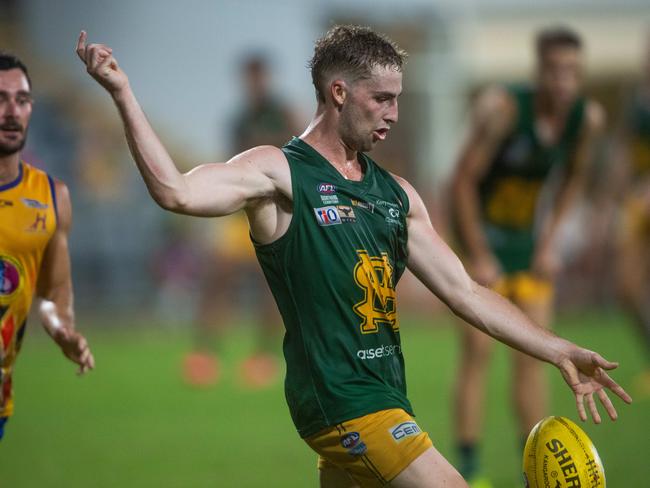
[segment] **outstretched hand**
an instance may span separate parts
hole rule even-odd
[[[54,339],[61,349],[65,356],[73,362],[79,365],[78,374],[82,375],[95,367],[95,361],[86,339],[78,331],[62,327],[58,329]]]
[[[601,423],[601,418],[593,395],[596,394],[612,420],[616,420],[617,412],[606,392],[606,388],[613,392],[628,404],[632,402],[632,398],[607,374],[605,370],[612,370],[618,367],[618,363],[609,362],[597,353],[584,349],[578,348],[567,357],[558,366],[565,380],[575,394],[577,408],[582,422],[587,420],[585,401],[595,423]]]
[[[86,46],[87,33],[81,30],[76,47],[76,52],[79,57],[86,66],[87,72],[111,94],[118,92],[128,84],[128,79],[125,73],[121,70],[112,54],[112,49],[104,44],[90,44]]]

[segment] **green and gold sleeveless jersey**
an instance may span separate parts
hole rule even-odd
[[[534,231],[537,209],[542,188],[552,170],[558,166],[567,165],[575,149],[583,121],[585,102],[582,98],[578,99],[570,111],[564,129],[557,142],[547,146],[538,139],[535,128],[534,91],[529,87],[511,87],[509,92],[516,102],[518,117],[513,130],[499,148],[479,186],[479,190],[484,230],[491,248],[506,274],[530,269],[535,240]]]
[[[364,154],[358,156],[364,168],[364,179],[358,182],[345,180],[326,159],[304,141],[294,137],[283,149],[291,171],[293,202],[292,222],[284,236],[269,245],[256,245],[257,256],[282,315],[286,330],[283,346],[287,366],[285,393],[292,417],[300,435],[307,438],[328,426],[383,409],[401,408],[413,413],[406,395],[404,364],[397,316],[395,287],[405,268],[407,256],[407,236],[406,217],[409,207],[407,195],[393,177]]]

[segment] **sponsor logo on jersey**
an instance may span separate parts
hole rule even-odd
[[[21,198],[22,201],[24,205],[31,208],[40,209],[45,209],[49,208],[49,204],[43,203],[37,200],[33,199],[25,198]]]
[[[340,440],[341,444],[347,451],[349,455],[356,456],[361,456],[367,452],[367,447],[365,443],[361,441],[359,432],[350,432],[343,435]]]
[[[386,201],[382,200],[376,200],[375,204],[380,207],[388,208],[388,213],[389,215],[385,217],[385,221],[389,224],[397,225],[401,227],[404,225],[400,219],[399,221],[401,206],[396,203]]]
[[[322,195],[331,195],[335,193],[336,193],[336,187],[334,184],[328,183],[319,183],[317,186],[317,191]]]
[[[14,295],[18,293],[22,287],[21,272],[22,268],[19,262],[13,258],[5,255],[0,255],[0,304],[7,303],[12,299]]]
[[[327,207],[313,208],[319,225],[324,226],[328,226],[340,224],[342,223],[338,210],[336,206],[325,206]]]
[[[353,209],[349,206],[342,205],[338,205],[337,208],[342,222],[347,223],[351,223],[356,222],[356,217]]]
[[[356,207],[361,208],[371,213],[374,213],[375,205],[372,203],[364,201],[359,200],[351,199],[351,205]]]
[[[320,195],[323,204],[327,204],[331,205],[340,203],[337,195]]]
[[[390,215],[385,218],[387,224],[391,224],[401,226],[399,227],[403,226],[403,224],[401,220],[399,220],[400,214],[400,210],[397,208],[392,206],[388,208],[388,214]]]
[[[422,432],[418,425],[413,421],[406,421],[394,426],[388,430],[391,435],[396,442],[401,442],[404,438],[416,435]]]
[[[401,345],[383,345],[376,348],[366,349],[362,349],[358,350],[356,354],[358,358],[362,360],[366,360],[385,357],[389,357],[395,355],[402,354],[401,349]]]
[[[25,230],[28,232],[47,232],[47,215],[43,213],[37,213],[34,222]]]
[[[13,201],[9,200],[4,200],[0,199],[0,208],[6,207],[13,206]]]
[[[388,207],[399,208],[399,206],[398,204],[382,200],[376,200],[375,204],[379,207]]]

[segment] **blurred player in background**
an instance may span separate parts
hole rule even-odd
[[[216,227],[207,257],[211,263],[203,269],[202,289],[196,326],[195,350],[185,359],[185,377],[188,383],[198,386],[205,386],[218,382],[221,372],[217,351],[224,330],[229,324],[246,316],[250,317],[258,331],[256,350],[241,366],[238,378],[249,387],[265,387],[277,381],[279,373],[278,357],[274,352],[281,319],[255,257],[255,252],[249,237],[246,217],[242,212],[220,220]],[[283,146],[299,130],[292,111],[272,93],[270,79],[270,68],[265,57],[256,54],[244,58],[241,71],[245,104],[235,118],[232,132],[233,154],[238,154],[251,147],[263,145]]]
[[[477,97],[470,134],[461,151],[453,182],[454,221],[469,273],[479,283],[493,289],[512,301],[537,323],[548,329],[552,318],[553,298],[553,278],[559,265],[555,249],[558,230],[581,188],[590,159],[592,146],[604,124],[603,111],[597,103],[582,97],[582,49],[580,37],[570,29],[560,27],[540,31],[536,41],[537,69],[534,85],[489,88]],[[457,377],[455,405],[456,429],[461,473],[470,480],[477,477],[478,458],[486,376],[493,340],[473,327],[462,328],[462,349]],[[541,362],[514,350],[513,396],[522,442],[534,425],[546,414],[547,390]],[[554,180],[552,200],[542,208],[540,196],[550,180]]]
[[[26,327],[26,320],[35,294],[38,300],[38,312],[44,328],[69,359],[78,364],[81,375],[94,367],[94,358],[84,337],[74,330],[73,295],[68,247],[68,238],[71,221],[71,203],[66,185],[20,159],[20,153],[24,146],[32,110],[31,82],[25,65],[13,55],[0,52],[0,439],[3,435],[5,423],[13,413],[12,376],[17,355],[20,350]]]
[[[221,216],[245,210],[258,258],[282,314],[286,331],[283,345],[287,368],[284,393],[299,436],[319,455],[320,484],[327,488],[392,486],[396,488],[419,487],[461,488],[468,486],[453,467],[434,447],[428,435],[416,424],[406,393],[404,364],[396,306],[396,285],[406,267],[460,316],[493,337],[558,367],[574,394],[581,419],[587,419],[587,408],[596,422],[600,421],[594,398],[596,394],[612,419],[618,414],[605,392],[606,387],[628,402],[632,400],[604,371],[617,367],[594,352],[579,347],[538,326],[503,297],[475,283],[432,226],[421,198],[410,184],[380,167],[366,153],[387,136],[391,126],[397,122],[405,54],[391,41],[369,29],[356,26],[335,26],[317,41],[310,67],[318,103],[315,115],[306,130],[283,147],[257,146],[234,157],[227,163],[204,164],[182,175],[151,127],[110,47],[100,44],[86,45],[86,32],[81,32],[76,50],[90,75],[111,95],[120,114],[133,157],[154,200],[165,209],[190,215]],[[269,485],[282,484],[270,474]]]
[[[615,251],[616,276],[620,297],[641,336],[645,355],[645,370],[636,378],[634,386],[641,395],[650,396],[650,37],[647,46],[642,80],[625,99],[623,119],[617,131],[612,161],[601,186],[605,199],[603,212],[607,224],[605,232],[612,230],[616,236]],[[616,228],[610,229],[614,216],[618,216]]]

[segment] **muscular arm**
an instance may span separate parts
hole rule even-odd
[[[215,163],[201,165],[184,174],[180,173],[166,150],[153,130],[129,86],[127,85],[119,91],[112,93],[114,101],[122,119],[129,148],[136,164],[153,198],[161,207],[179,213],[203,216],[221,216],[230,214],[244,208],[252,201],[272,196],[276,190],[269,170],[269,161],[284,161],[280,149],[269,146],[258,147],[240,154],[227,163]]]
[[[281,151],[271,146],[258,147],[238,155],[226,164],[218,163],[202,165],[184,174],[180,173],[149,123],[130,86],[126,74],[121,70],[112,54],[112,50],[106,46],[97,44],[85,45],[86,33],[82,32],[77,43],[77,53],[87,67],[87,72],[100,83],[112,97],[120,114],[131,153],[153,199],[163,208],[179,213],[203,216],[223,216],[253,205],[260,200],[274,197],[280,190],[286,194],[290,192],[287,163]]]
[[[596,353],[579,347],[540,327],[529,319],[514,305],[496,293],[476,283],[469,277],[459,259],[442,240],[432,226],[425,207],[417,192],[404,180],[398,179],[409,196],[410,210],[408,217],[408,266],[418,279],[465,321],[496,339],[518,350],[558,367],[566,381],[574,392],[581,419],[587,419],[583,401],[586,399],[594,420],[600,422],[593,398],[594,392],[598,395],[612,419],[616,418],[616,411],[602,388],[606,387],[628,402],[632,399],[605,373],[605,369],[614,369],[618,365],[607,361]]]
[[[411,208],[408,218],[409,250],[408,268],[459,317],[496,339],[537,358],[555,364],[561,363],[561,358],[570,344],[535,324],[523,314],[520,310],[498,294],[478,284],[469,277],[460,260],[440,237],[431,224],[425,207],[420,197],[408,183],[400,180],[409,197]]]
[[[461,151],[452,182],[452,194],[458,229],[469,257],[475,263],[492,258],[480,221],[480,206],[478,188],[480,180],[488,169],[490,162],[509,131],[516,115],[516,107],[507,93],[501,88],[491,88],[479,96],[474,112],[471,128]],[[490,281],[487,277],[481,276],[481,280]]]
[[[47,332],[60,347],[65,355],[80,366],[79,372],[83,373],[94,367],[94,359],[84,337],[74,330],[75,322],[73,303],[73,291],[68,243],[68,239],[71,223],[72,213],[68,189],[61,181],[55,181],[55,187],[57,202],[57,229],[49,242],[44,254],[38,278],[36,291],[38,311],[42,323]]]

